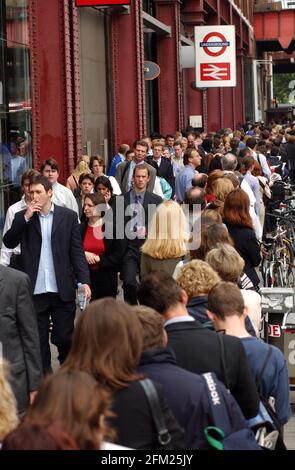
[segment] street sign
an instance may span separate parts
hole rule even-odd
[[[130,0],[75,0],[76,4],[76,7],[91,6],[101,6],[120,5],[130,5]]]
[[[281,335],[281,330],[279,325],[273,325],[269,324],[267,325],[268,335],[270,337],[280,337]]]
[[[235,34],[235,26],[201,26],[195,27],[196,82],[197,88],[218,87],[232,87],[236,86],[236,57]]]
[[[189,125],[195,128],[202,128],[203,126],[203,124],[202,115],[193,115],[189,116]]]
[[[152,80],[156,78],[160,75],[160,69],[159,65],[154,62],[150,61],[144,61],[144,79],[147,80]]]

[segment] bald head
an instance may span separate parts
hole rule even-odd
[[[235,155],[231,153],[228,153],[223,156],[222,155],[221,162],[222,170],[227,171],[233,171],[236,169],[237,165],[237,159]]]

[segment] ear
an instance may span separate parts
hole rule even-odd
[[[244,317],[244,320],[248,315],[248,311],[249,313],[248,307],[245,306],[244,309],[242,316]]]
[[[214,322],[215,318],[215,314],[209,310],[207,310],[207,314],[209,319]]]
[[[183,289],[181,289],[181,291],[182,301],[185,306],[188,304],[188,296],[185,290]]]
[[[166,347],[168,343],[168,336],[166,331],[163,327],[163,346]]]
[[[53,191],[52,189],[49,189],[47,193],[50,198],[52,197]]]

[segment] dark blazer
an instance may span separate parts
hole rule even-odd
[[[68,302],[75,300],[75,281],[85,284],[90,284],[88,265],[85,256],[76,212],[60,206],[54,205],[54,209],[51,240],[52,252],[56,278],[58,288],[58,292],[62,301]],[[6,246],[10,248],[15,248],[20,242],[21,246],[21,254],[23,270],[29,275],[34,290],[37,278],[42,242],[40,221],[37,212],[27,223],[24,217],[25,210],[16,214],[10,230],[7,231],[3,239]]]
[[[117,166],[116,173],[115,177],[119,184],[123,194],[127,192],[128,190],[128,179],[130,162],[123,162]],[[153,166],[149,165],[150,178],[147,189],[152,192],[154,189],[155,181],[157,172]]]
[[[219,380],[224,381],[221,359],[220,348],[217,333],[203,327],[197,320],[193,322],[179,322],[168,325],[165,327],[168,337],[168,346],[172,348],[175,354],[177,365],[185,369],[198,374],[209,372],[215,372]],[[250,370],[242,343],[238,338],[227,335],[223,335],[224,343],[226,370],[229,384],[229,388],[232,394],[238,403],[246,419],[248,419],[257,415],[259,406],[259,397]]]
[[[232,238],[236,249],[245,262],[244,272],[245,272],[252,282],[254,286],[258,285],[260,281],[255,269],[261,262],[260,247],[256,238],[255,233],[253,229],[239,226],[234,226],[226,224],[228,229],[229,234]]]
[[[172,199],[175,193],[175,179],[173,171],[173,167],[169,159],[163,157],[162,156],[160,165],[159,167],[155,161],[154,161],[152,156],[150,156],[146,159],[148,164],[149,164],[155,168],[157,172],[157,176],[162,177],[169,183],[172,189],[172,195],[171,197]]]
[[[24,412],[29,401],[29,392],[38,388],[42,378],[42,369],[38,327],[31,295],[31,287],[29,277],[22,272],[0,265],[0,339],[3,349],[3,357],[10,362],[11,370],[11,383],[13,391],[17,400],[18,408],[20,414]]]
[[[79,214],[79,218],[81,222],[86,220],[86,218],[83,210],[82,197],[80,188],[76,188],[78,189],[78,191],[75,196],[75,191],[74,194],[78,207]]]

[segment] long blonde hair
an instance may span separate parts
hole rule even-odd
[[[82,174],[87,173],[87,174],[92,172],[90,171],[89,166],[84,160],[83,160],[79,160],[72,174],[77,177],[78,177]]]
[[[17,411],[17,407],[16,400],[13,393],[12,389],[8,381],[8,376],[9,370],[8,363],[1,359],[0,362],[0,441],[2,441],[6,435],[17,427],[19,421]]]
[[[147,240],[145,242],[142,247],[142,253],[156,259],[166,259],[177,258],[185,255],[187,251],[186,244],[189,239],[189,235],[185,229],[186,222],[184,214],[178,203],[169,200],[163,202],[158,206],[150,224]]]

